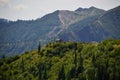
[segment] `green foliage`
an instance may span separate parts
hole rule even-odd
[[[106,40],[100,43],[83,43],[65,42],[51,43],[41,48],[40,52],[38,54],[38,50],[32,51],[28,53],[23,54],[18,56],[8,57],[10,58],[4,58],[0,60],[0,80],[119,80],[120,78],[120,66],[119,61],[120,63],[120,40],[112,40],[108,39],[110,40]]]
[[[57,80],[65,80],[66,79],[65,76],[64,65],[62,65],[62,67],[58,74],[58,76]]]

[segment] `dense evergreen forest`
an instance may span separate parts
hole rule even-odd
[[[12,57],[7,58],[6,59],[4,55],[3,57],[0,61],[0,80],[120,80],[120,63],[119,65],[120,59],[120,40],[105,40],[100,43],[95,42],[91,43],[70,42],[56,42],[50,43],[42,48],[39,43],[38,49],[37,49],[33,51],[28,51],[21,55],[17,55]]]

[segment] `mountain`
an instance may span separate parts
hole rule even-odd
[[[80,11],[78,11],[82,8],[79,8],[73,12],[74,11],[60,11],[60,13],[63,13],[59,15],[63,17],[60,17],[61,21],[62,23],[63,21],[62,29],[57,33],[59,37],[65,41],[69,41],[70,40],[75,41],[73,40],[79,41],[81,41],[77,39],[77,37],[74,37],[78,35],[75,33],[76,31],[79,30],[85,26],[87,26],[87,24],[89,24],[93,21],[94,21],[103,14],[105,13],[105,11],[100,9],[98,9],[94,7],[89,7],[91,8],[86,8]],[[81,37],[79,36],[78,36],[79,39]],[[74,26],[75,24],[76,26],[77,27]],[[75,30],[73,29],[77,29],[77,30]],[[85,39],[84,41],[86,41]],[[89,39],[88,41],[90,41]]]
[[[1,55],[6,54],[6,56],[9,56],[17,54],[23,53],[26,51],[33,50],[37,48],[39,41],[40,41],[42,45],[43,45],[49,42],[55,41],[55,39],[60,38],[64,41],[77,41],[84,42],[101,41],[105,39],[110,38],[119,39],[120,37],[119,33],[120,31],[119,27],[120,11],[120,7],[117,7],[113,9],[106,11],[93,7],[89,7],[91,8],[79,8],[74,11],[64,10],[58,10],[52,13],[46,15],[42,17],[35,20],[31,20],[23,21],[25,20],[10,21],[6,19],[0,19],[0,56],[3,56]],[[114,20],[113,18],[114,16]]]
[[[120,6],[117,7],[108,11],[98,19],[99,26],[100,24],[102,28],[103,26],[104,30],[105,30],[110,34],[111,38],[120,38],[120,21],[119,23],[120,19]]]
[[[5,54],[8,56],[18,53],[22,53],[26,51],[32,50],[36,48],[38,43],[40,39],[44,45],[44,41],[45,42],[50,40],[45,39],[48,37],[46,37],[48,33],[48,32],[53,31],[51,30],[55,28],[53,27],[59,26],[61,23],[58,17],[58,12],[53,12],[55,13],[49,14],[39,19],[29,21],[25,21],[21,20],[15,21],[14,22],[12,21],[8,23],[5,23],[3,26],[3,19],[0,23],[1,23],[0,26],[0,49],[1,53],[0,55]]]
[[[59,42],[49,43],[49,44],[45,46],[40,48],[40,52],[37,50],[26,52],[25,54],[13,56],[8,58],[2,57],[4,58],[0,59],[0,80],[115,80],[113,79],[118,80],[120,79],[120,63],[119,65],[120,59],[120,40],[106,40],[99,43],[95,43],[69,42]]]
[[[120,38],[119,33],[120,35],[120,29],[119,25],[120,26],[119,22],[120,18],[120,7],[117,7],[113,9],[106,11],[99,9],[98,9],[94,7],[89,7],[91,8],[84,8],[86,9],[79,8],[76,10],[74,11],[76,12],[80,14],[80,15],[83,14],[82,16],[87,16],[86,18],[76,22],[70,25],[68,29],[64,31],[59,34],[59,37],[65,40],[66,41],[70,40],[75,41],[89,42],[96,41],[101,41],[105,39],[110,38],[118,39]]]
[[[98,9],[94,7],[89,7],[91,8],[84,8],[86,9],[79,8],[76,10],[74,11],[76,12],[81,16],[80,20],[79,20],[76,22],[70,25],[69,25],[68,29],[64,31],[59,34],[59,37],[65,40],[66,41],[70,40],[75,41],[89,42],[94,41],[99,41],[103,40],[104,35],[108,34],[100,27],[92,27],[94,26],[93,24],[97,19],[98,21],[98,18],[106,12],[106,11],[99,9]]]

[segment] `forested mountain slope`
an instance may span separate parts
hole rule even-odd
[[[43,47],[41,47],[39,46],[38,50],[31,51],[21,55],[15,56],[9,58],[5,58],[3,55],[3,59],[0,60],[0,80],[77,80],[119,80],[120,78],[120,63],[119,65],[120,59],[120,40],[106,40],[99,43],[90,43],[62,42],[58,42],[50,43],[47,45]]]

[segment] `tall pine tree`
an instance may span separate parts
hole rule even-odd
[[[41,42],[39,41],[38,49],[38,53],[40,53],[41,47]]]
[[[21,66],[22,70],[23,73],[25,71],[24,64],[24,59],[22,58]]]
[[[75,43],[74,46],[74,59],[75,69],[77,66],[77,56],[76,52],[77,48],[77,43]]]
[[[58,76],[57,80],[65,80],[65,74],[64,65],[62,65],[62,67],[58,74]]]

